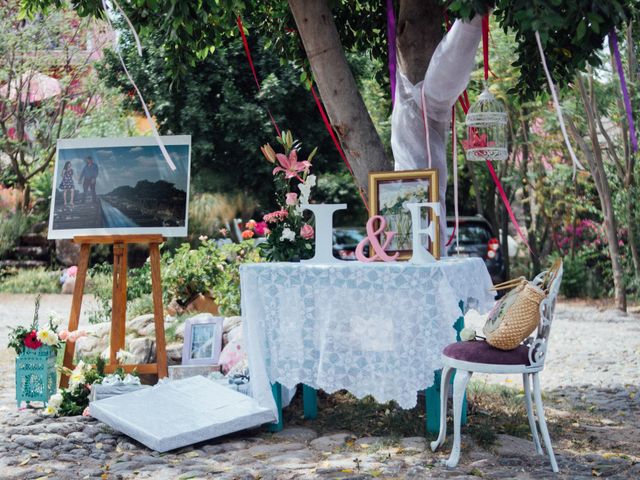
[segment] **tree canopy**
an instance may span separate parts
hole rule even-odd
[[[606,2],[594,2],[590,0],[473,0],[438,0],[444,10],[447,6],[452,15],[468,18],[492,9],[500,26],[515,33],[516,46],[514,66],[519,69],[519,80],[511,91],[530,98],[545,89],[545,82],[534,37],[535,31],[539,32],[553,78],[562,85],[570,81],[577,71],[584,69],[587,64],[598,65],[600,61],[597,53],[602,47],[607,34],[637,14],[637,2],[633,0],[610,0]],[[141,35],[158,34],[162,39],[162,49],[166,60],[171,64],[174,75],[178,76],[223,45],[228,38],[238,36],[237,15],[245,17],[245,25],[265,40],[267,47],[273,47],[283,57],[302,59],[301,43],[287,2],[248,1],[242,0],[202,0],[191,2],[176,0],[133,0],[115,5],[125,12]],[[366,51],[376,58],[387,58],[385,2],[370,0],[336,1],[330,2],[341,40],[346,50]],[[74,0],[70,3],[80,16],[104,16],[102,0]],[[30,15],[63,5],[66,0],[22,0],[23,14]]]

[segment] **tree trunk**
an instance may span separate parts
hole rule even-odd
[[[355,80],[347,62],[327,0],[289,0],[289,6],[294,18],[322,99],[326,108],[328,116],[354,172],[358,186],[366,191],[369,171],[392,170],[392,161],[387,157],[382,143],[359,92]]]
[[[612,267],[616,306],[620,310],[626,312],[627,307],[622,265],[620,259],[617,232],[617,223],[614,212],[611,192],[603,162],[602,154],[597,133],[596,119],[580,74],[576,78],[579,91],[585,110],[591,145],[591,149],[577,129],[571,118],[567,119],[572,135],[585,155],[599,195]]]
[[[636,240],[636,221],[635,210],[636,206],[632,197],[633,190],[626,193],[628,229],[628,239],[629,247],[631,251],[634,268],[634,273],[636,280],[640,280],[640,256],[638,252],[638,246]]]
[[[529,177],[528,172],[530,155],[529,146],[529,135],[530,127],[529,122],[526,118],[522,120],[522,128],[524,140],[522,148],[521,175],[523,180],[522,197],[522,203],[524,215],[524,221],[527,234],[527,239],[531,249],[529,252],[531,273],[536,276],[542,269],[538,246],[538,242],[535,233],[535,211],[531,185],[529,183]],[[525,116],[529,113],[524,107],[521,115]]]
[[[398,67],[413,85],[423,80],[432,55],[443,36],[442,27],[442,7],[437,0],[400,0],[397,25],[397,49]]]

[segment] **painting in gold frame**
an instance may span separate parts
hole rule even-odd
[[[369,216],[380,215],[388,221],[386,230],[397,232],[387,250],[388,254],[400,253],[398,260],[408,260],[412,255],[412,232],[410,212],[402,205],[407,202],[417,203],[428,202],[439,202],[438,177],[437,170],[433,169],[385,172],[369,172]],[[432,242],[425,234],[424,245],[427,249],[436,259],[440,259],[440,225],[433,210],[422,209],[429,217],[429,221],[435,223],[436,241]],[[421,228],[426,227],[427,218],[423,218]],[[384,237],[380,236],[380,240],[383,245]]]

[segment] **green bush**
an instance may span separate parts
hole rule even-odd
[[[212,293],[215,300],[219,307],[220,313],[225,316],[235,316],[240,315],[240,281],[239,268],[241,264],[248,263],[255,263],[261,261],[260,250],[252,239],[240,243],[226,244],[221,247],[222,254],[225,258],[222,273],[217,280],[212,289]]]
[[[28,231],[31,224],[30,218],[26,215],[20,212],[14,213],[0,212],[0,259],[15,246],[19,238]]]
[[[55,271],[49,271],[43,268],[36,268],[38,269],[19,270],[14,274],[10,274],[4,277],[0,282],[0,292],[7,293],[27,293],[31,294],[40,293],[60,293],[60,285],[59,281],[60,273]]]

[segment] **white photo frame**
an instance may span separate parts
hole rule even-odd
[[[223,317],[215,317],[207,315],[194,317],[187,319],[185,323],[184,340],[182,360],[182,365],[214,365],[218,363],[222,347],[223,323]]]
[[[48,235],[48,239],[68,239],[78,236],[96,236],[142,234],[159,234],[167,237],[186,236],[188,225],[188,206],[190,173],[191,136],[163,136],[162,140],[176,168],[172,171],[164,158],[154,137],[103,138],[85,139],[58,139],[54,172]]]

